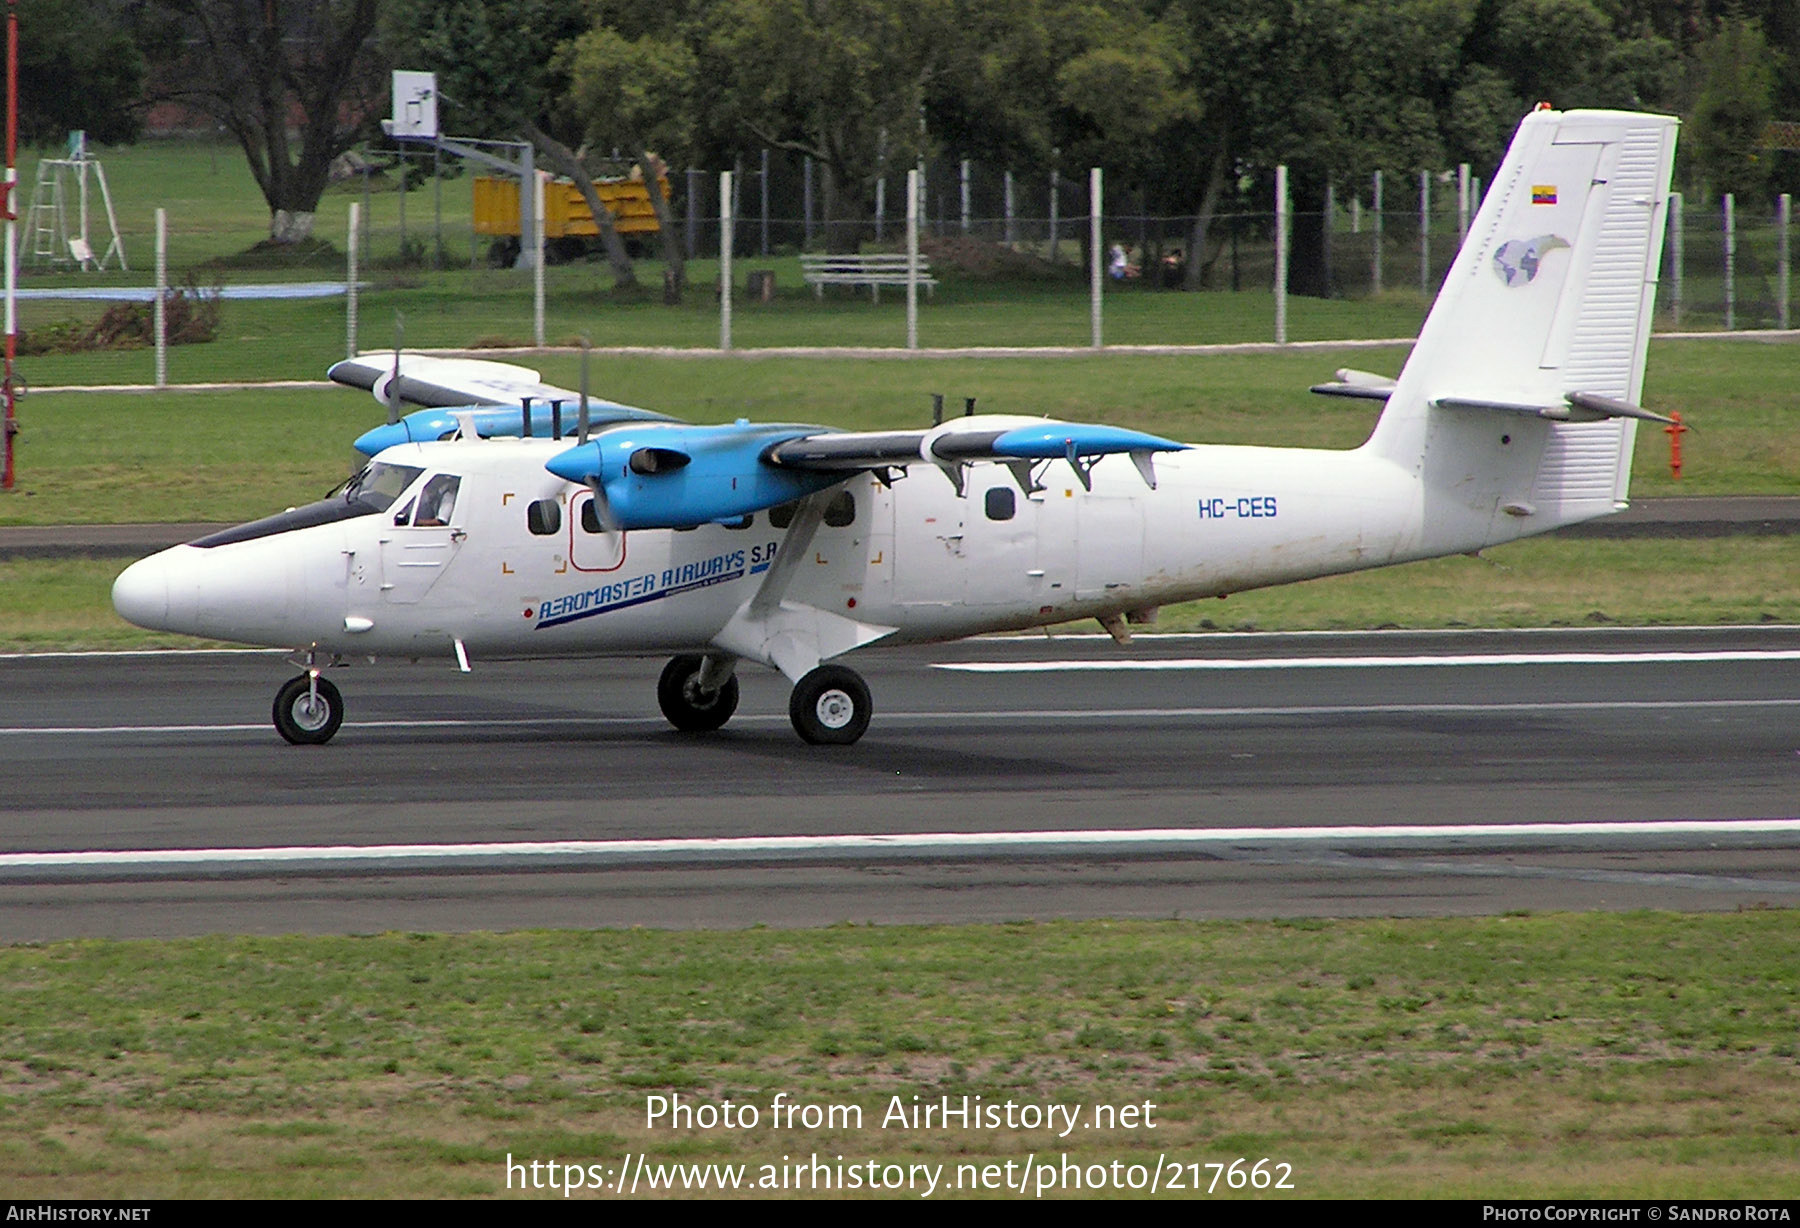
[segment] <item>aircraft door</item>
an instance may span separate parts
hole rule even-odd
[[[398,510],[381,513],[389,518],[389,524],[381,537],[382,591],[385,601],[396,604],[415,604],[433,588],[459,550],[467,534],[462,527],[469,501],[460,476],[441,473],[429,476],[413,498],[398,503]]]

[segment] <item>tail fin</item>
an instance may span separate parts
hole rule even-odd
[[[1477,515],[1500,506],[1519,522],[1507,538],[1618,510],[1626,497],[1636,422],[1593,404],[1623,410],[1639,402],[1666,217],[1677,120],[1673,117],[1620,112],[1538,110],[1524,118],[1443,286],[1368,446],[1375,453],[1420,472],[1465,487],[1458,502]],[[1486,454],[1509,422],[1508,451]],[[1588,394],[1571,411],[1570,394]]]

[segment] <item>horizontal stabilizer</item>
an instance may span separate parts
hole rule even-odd
[[[1590,393],[1577,392],[1567,394],[1563,404],[1551,405],[1456,397],[1435,398],[1430,404],[1440,408],[1514,413],[1560,422],[1595,422],[1611,419],[1625,418],[1673,424],[1675,420],[1621,400]]]
[[[1336,372],[1336,381],[1311,386],[1310,391],[1317,394],[1380,401],[1385,402],[1391,395],[1397,382],[1389,377],[1353,369],[1341,369]]]

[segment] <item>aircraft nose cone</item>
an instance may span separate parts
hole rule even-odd
[[[160,558],[153,556],[132,564],[115,581],[112,592],[113,603],[118,614],[130,623],[149,629],[164,629],[167,624],[169,608],[168,569]]]
[[[356,450],[365,455],[372,457],[389,447],[408,442],[410,438],[407,426],[403,423],[391,423],[376,427],[366,432],[355,440],[353,445]]]

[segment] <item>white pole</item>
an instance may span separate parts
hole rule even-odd
[[[1777,219],[1778,231],[1777,239],[1778,251],[1777,302],[1778,327],[1786,331],[1790,326],[1790,231],[1791,195],[1783,192],[1778,199]]]
[[[960,182],[961,230],[966,236],[971,230],[971,161],[966,158],[961,160],[960,171]]]
[[[1733,331],[1735,327],[1735,259],[1736,243],[1735,239],[1734,194],[1726,193],[1723,198],[1725,331]]]
[[[347,247],[347,284],[346,288],[347,308],[347,357],[352,358],[357,354],[357,325],[359,272],[358,265],[358,241],[360,214],[360,205],[356,201],[349,204]]]
[[[534,326],[534,344],[541,348],[546,344],[545,321],[545,226],[546,215],[544,175],[534,173],[533,210],[535,250],[533,260]]]
[[[875,235],[877,242],[881,242],[884,236],[886,183],[885,175],[876,180],[875,205]]]
[[[728,353],[732,348],[731,320],[733,275],[732,270],[733,236],[734,224],[732,172],[726,171],[720,174],[720,212],[721,216],[720,253],[720,350]]]
[[[920,176],[916,167],[908,170],[906,219],[907,294],[907,349],[914,350],[918,349],[918,290],[919,212]]]
[[[1470,192],[1470,164],[1460,163],[1458,169],[1458,230],[1459,246],[1466,239],[1470,214],[1471,197]]]
[[[1276,225],[1275,231],[1276,261],[1274,285],[1275,305],[1275,341],[1284,345],[1287,340],[1287,306],[1289,213],[1288,208],[1288,167],[1279,164],[1276,169],[1275,193]]]
[[[161,388],[167,386],[167,342],[166,319],[167,271],[166,250],[166,209],[159,207],[155,211],[155,300],[153,312],[155,359],[155,386]]]
[[[1673,322],[1679,326],[1682,313],[1685,243],[1684,245],[1683,197],[1680,192],[1670,194],[1670,214],[1668,224],[1672,249],[1671,253],[1672,279],[1672,310]]]
[[[1089,195],[1090,199],[1090,284],[1091,346],[1095,349],[1102,349],[1102,302],[1104,259],[1102,243],[1103,187],[1101,167],[1092,167],[1090,171]]]
[[[1004,173],[1004,226],[1003,239],[1008,246],[1015,241],[1014,220],[1015,207],[1013,174],[1009,168]]]
[[[1379,296],[1382,292],[1383,220],[1383,192],[1382,171],[1376,170],[1373,174],[1372,201],[1372,293]]]
[[[1059,194],[1060,173],[1058,168],[1052,168],[1050,175],[1049,202],[1049,260],[1055,262],[1058,250]]]
[[[1429,243],[1430,227],[1430,172],[1420,171],[1419,236],[1419,272],[1421,294],[1430,295],[1430,247]]]

